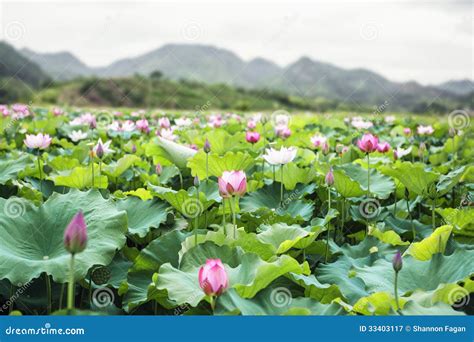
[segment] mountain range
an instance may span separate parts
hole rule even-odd
[[[105,78],[133,76],[137,74],[148,75],[155,71],[159,71],[167,78],[173,80],[187,80],[210,84],[224,83],[232,86],[253,89],[265,89],[281,91],[294,96],[310,98],[321,98],[340,101],[355,105],[361,104],[380,105],[387,102],[391,107],[405,108],[421,102],[428,103],[436,99],[455,101],[471,97],[474,92],[474,82],[467,80],[452,81],[434,86],[424,86],[414,81],[402,83],[391,81],[376,73],[366,69],[346,69],[330,64],[303,57],[285,67],[281,67],[273,62],[262,58],[255,58],[247,62],[231,51],[207,45],[185,44],[168,44],[149,52],[132,58],[121,59],[105,67],[94,68],[88,66],[69,52],[49,53],[40,53],[25,48],[19,51],[23,57],[38,65],[46,74],[59,81],[65,81],[80,77],[100,77]]]

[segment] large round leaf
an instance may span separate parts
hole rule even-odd
[[[94,190],[83,192],[76,190],[72,190],[68,193],[63,195],[55,193],[40,207],[33,206],[30,202],[17,198],[11,198],[7,200],[0,198],[0,245],[0,279],[8,279],[14,284],[27,282],[45,272],[51,275],[56,282],[67,282],[70,256],[64,247],[63,240],[64,230],[72,218],[79,210],[83,211],[88,228],[88,247],[76,256],[76,265],[75,270],[76,278],[83,278],[90,267],[97,264],[106,265],[110,263],[114,256],[116,250],[122,248],[125,242],[125,233],[127,229],[127,219],[125,211],[119,211],[111,200],[105,200],[98,191]],[[17,211],[12,211],[14,205]]]

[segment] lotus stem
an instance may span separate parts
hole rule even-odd
[[[436,202],[435,204],[436,199],[431,200],[433,201],[431,210],[432,212],[432,227],[434,231],[436,228],[436,219],[435,214]]]
[[[329,246],[330,228],[330,222],[328,222],[327,227],[326,247],[325,257],[325,261],[327,264],[329,251]],[[328,213],[330,212],[331,208],[331,189],[332,188],[328,187]]]
[[[234,234],[234,240],[236,237],[236,229],[237,231],[236,222],[236,214],[234,204],[232,203],[233,201],[233,197],[229,198],[229,203],[232,215],[232,221],[234,229],[233,236]]]
[[[39,175],[40,182],[40,186],[41,198],[43,198],[43,189],[42,178],[43,180],[42,172],[41,161],[41,157],[39,149],[38,150],[38,154],[37,159]]]
[[[92,182],[92,188],[94,188],[94,162],[92,157],[91,160],[91,166]]]
[[[367,194],[367,198],[371,197],[370,196],[370,155],[371,154],[367,153],[367,175],[368,179]]]
[[[413,241],[415,241],[416,237],[416,233],[412,215],[409,204],[409,199],[410,198],[406,197],[406,204],[408,213],[410,218],[412,231],[413,237]]]
[[[398,272],[395,272],[394,287],[394,292],[395,300],[397,311],[398,312],[400,313],[400,308],[398,294]]]
[[[206,183],[210,182],[209,181],[209,155],[210,154],[206,153]]]
[[[284,191],[283,174],[283,165],[281,165],[281,187],[280,191],[281,189],[280,203],[283,204],[283,195]]]
[[[69,281],[68,286],[67,308],[69,313],[74,309],[74,283],[75,279],[74,268],[74,262],[75,262],[74,258],[74,254],[71,254],[70,265],[70,277]]]
[[[199,221],[199,210],[196,214],[195,221],[194,234],[195,246],[197,246],[198,242],[198,237],[197,232]],[[196,195],[197,203],[200,203],[199,196],[199,189],[197,185],[196,188]]]
[[[51,281],[49,276],[45,271],[45,279],[47,298],[47,313],[48,315],[51,314],[52,302],[51,285]]]

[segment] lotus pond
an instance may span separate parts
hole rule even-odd
[[[0,315],[74,314],[131,315],[454,315],[473,314],[474,270],[474,175],[473,171],[474,139],[469,115],[461,110],[444,117],[375,114],[358,117],[347,113],[206,113],[53,108],[34,108],[17,104],[0,108]]]

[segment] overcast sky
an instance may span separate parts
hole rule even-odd
[[[440,0],[434,1],[331,0],[325,1],[260,1],[256,0],[224,1],[148,1],[144,2],[124,1],[10,1],[0,0],[0,38],[20,48],[25,46],[39,52],[70,51],[90,66],[102,66],[121,58],[142,54],[167,43],[203,43],[229,49],[246,60],[259,56],[283,65],[293,62],[303,55],[346,68],[365,67],[396,81],[416,80],[424,84],[437,83],[452,79],[473,78],[473,31],[474,15],[471,1]]]

